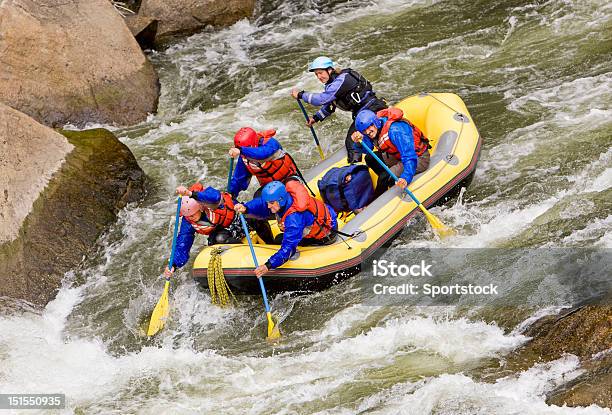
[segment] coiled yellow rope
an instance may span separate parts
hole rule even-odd
[[[232,301],[237,304],[237,301],[224,277],[221,255],[222,250],[220,247],[216,247],[211,250],[211,255],[208,266],[208,284],[210,291],[212,304],[218,305],[222,307],[232,306]]]

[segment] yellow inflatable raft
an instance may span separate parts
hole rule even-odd
[[[359,272],[362,266],[381,246],[390,242],[400,233],[408,220],[414,215],[423,214],[410,197],[394,186],[358,214],[350,216],[346,221],[338,220],[339,230],[355,236],[324,246],[299,247],[297,253],[287,262],[277,269],[270,271],[265,277],[266,288],[271,292],[288,291],[311,291],[324,289]],[[423,93],[405,99],[394,106],[403,110],[406,117],[428,136],[432,146],[430,166],[425,172],[415,176],[409,188],[426,207],[442,202],[457,194],[461,187],[467,187],[472,178],[476,167],[482,140],[464,103],[457,95],[445,93]],[[226,280],[234,292],[258,294],[260,289],[253,272],[254,266],[250,250],[245,240],[244,244],[224,245],[221,257]],[[346,150],[343,148],[303,174],[312,190],[318,193],[317,183],[329,168],[346,166]],[[208,287],[207,270],[210,257],[211,247],[205,247],[194,261],[193,276],[203,287]],[[278,249],[278,245],[256,244],[255,249],[259,264],[263,264]],[[277,228],[274,220],[273,229]],[[374,181],[376,176],[371,172]]]

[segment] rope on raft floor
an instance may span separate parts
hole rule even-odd
[[[210,291],[212,305],[213,304],[217,305],[223,308],[230,306],[235,302],[237,305],[237,300],[226,281],[224,275],[223,271],[221,254],[222,250],[219,246],[212,249],[208,267],[208,284]]]

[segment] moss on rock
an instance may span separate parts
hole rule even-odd
[[[65,272],[75,267],[92,248],[99,235],[116,219],[118,211],[128,203],[142,199],[145,191],[145,176],[129,149],[109,131],[103,128],[83,131],[60,131],[75,148],[66,158],[65,162],[35,202],[32,210],[25,220],[16,239],[0,247],[0,274],[6,281],[0,289],[0,295],[23,299],[40,306],[44,305],[54,298]]]

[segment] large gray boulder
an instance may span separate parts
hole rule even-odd
[[[67,123],[82,124],[90,121],[105,123],[132,124],[145,119],[148,113],[156,112],[159,93],[159,83],[157,75],[120,15],[108,0],[68,0],[59,2],[54,0],[0,0],[0,101],[29,115],[43,124],[54,126]]]
[[[65,137],[42,125],[35,122],[28,116],[0,103],[0,188],[2,192],[0,199],[0,244],[12,241],[16,238],[21,227],[27,215],[31,212],[34,203],[48,183],[52,176],[59,170],[67,155],[74,148]]]
[[[77,266],[94,245],[97,238],[116,218],[117,211],[128,203],[140,200],[144,195],[145,176],[129,149],[105,129],[57,132],[40,124],[30,117],[0,103],[0,187],[2,191],[0,199],[0,295],[25,300],[36,305],[43,306],[54,297],[65,273]]]
[[[159,25],[157,31],[156,43],[164,42],[177,35],[184,35],[193,33],[207,26],[228,26],[243,18],[252,16],[255,5],[255,0],[142,0],[138,15],[146,16],[159,20]]]

